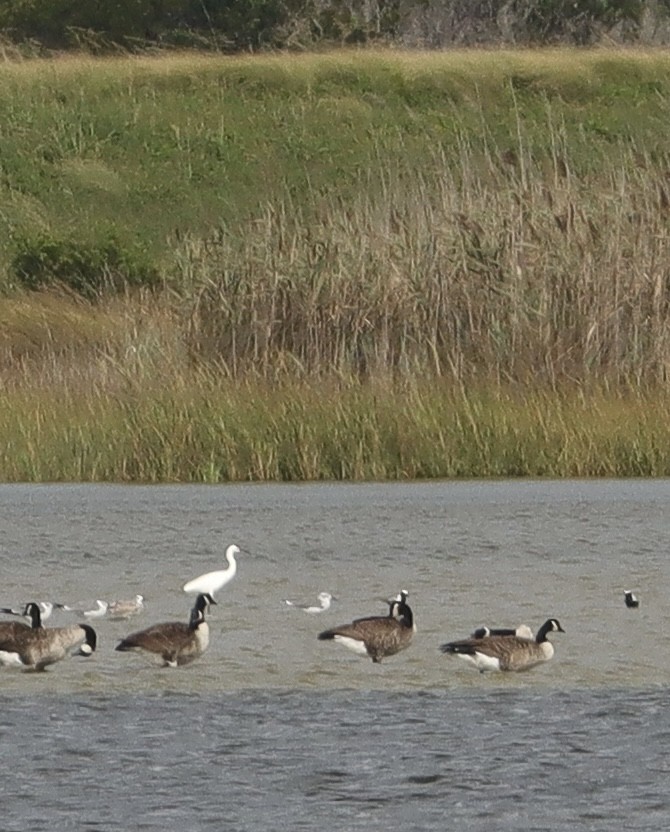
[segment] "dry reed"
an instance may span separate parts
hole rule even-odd
[[[285,202],[270,206],[241,238],[222,233],[204,240],[192,239],[183,244],[177,283],[183,287],[194,274],[184,306],[186,343],[198,360],[219,364],[233,378],[249,373],[274,379],[277,375],[434,376],[468,384],[526,382],[552,387],[563,383],[664,384],[670,361],[669,315],[670,291],[668,218],[670,191],[648,153],[619,151],[618,162],[595,174],[576,177],[564,137],[552,133],[553,156],[535,159],[522,137],[513,152],[490,146],[483,153],[462,141],[459,158],[434,157],[426,162],[427,174],[395,170],[374,194],[365,193],[348,203],[322,201],[318,217],[307,217]]]
[[[670,152],[652,129],[667,117],[666,89],[647,86],[670,75],[670,63],[660,55],[614,56],[564,52],[452,56],[355,55],[250,61],[123,64],[131,109],[158,119],[161,84],[170,89],[176,77],[190,89],[243,86],[260,104],[254,115],[286,118],[287,165],[272,180],[273,164],[265,164],[268,192],[242,195],[236,221],[215,214],[209,224],[172,234],[163,249],[164,290],[90,302],[56,291],[34,295],[10,294],[0,305],[0,480],[197,481],[408,478],[471,476],[653,476],[670,474],[667,379],[670,356],[668,242]],[[72,148],[58,170],[96,178],[115,199],[125,199],[100,142],[87,147],[87,133],[59,124],[59,152]],[[183,114],[157,144],[195,192],[203,181],[197,147],[215,142],[203,120],[191,130]],[[647,122],[621,127],[632,100],[610,106],[604,88],[643,98]],[[402,91],[397,127],[375,124],[374,96],[391,99]],[[83,83],[91,65],[64,61],[51,68],[59,83]],[[94,83],[107,91],[119,82],[113,62],[103,63]],[[34,68],[5,69],[16,84]],[[344,139],[327,133],[336,112]],[[254,134],[250,156],[266,145]],[[133,221],[149,212],[135,203]]]

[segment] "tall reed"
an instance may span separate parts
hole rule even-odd
[[[181,246],[176,284],[189,287],[184,303],[186,344],[196,358],[218,364],[233,378],[250,372],[265,377],[337,373],[363,376],[437,376],[471,384],[476,379],[503,385],[512,381],[554,386],[562,382],[665,383],[670,359],[668,243],[667,227],[670,193],[649,151],[632,151],[620,142],[596,174],[576,176],[569,143],[548,114],[546,129],[553,148],[550,156],[535,156],[522,129],[513,151],[491,144],[479,149],[463,134],[457,155],[427,154],[420,172],[407,165],[388,172],[372,192],[362,184],[358,195],[350,201],[322,198],[311,215],[285,200],[271,204],[241,237],[221,231],[205,239],[190,238]]]
[[[0,307],[0,480],[220,481],[469,476],[666,475],[669,467],[668,405],[669,313],[668,239],[670,144],[658,127],[668,116],[670,60],[652,54],[512,53],[413,56],[384,54],[230,61],[177,58],[151,62],[69,62],[1,68],[7,83],[0,95],[9,142],[7,176],[0,185],[8,209],[0,216],[7,255],[13,235],[37,224],[55,235],[65,227],[93,235],[112,220],[159,254],[163,287],[88,301],[59,289],[30,295],[12,288],[9,273]]]

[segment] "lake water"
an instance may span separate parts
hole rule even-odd
[[[668,777],[670,642],[667,638],[670,523],[670,481],[531,482],[125,487],[109,486],[0,486],[0,607],[44,599],[73,604],[145,594],[146,612],[129,622],[95,621],[100,647],[91,659],[72,658],[41,674],[0,670],[0,771],[3,830],[267,830],[482,830],[660,830],[670,826]],[[114,646],[126,633],[160,620],[186,620],[191,603],[180,586],[199,573],[224,566],[224,548],[233,541],[244,549],[236,579],[221,591],[209,617],[212,633],[209,651],[188,668],[162,669],[142,656],[114,652]],[[550,616],[558,617],[566,633],[552,635],[556,658],[526,674],[479,674],[466,663],[438,652],[443,641],[466,636],[478,625],[539,627]],[[407,587],[419,630],[410,649],[377,665],[317,636],[326,627],[386,610],[378,598],[392,595]],[[338,596],[330,611],[312,617],[288,608],[282,600],[313,601],[322,589]],[[622,600],[624,588],[637,590],[642,606],[629,611]],[[46,625],[68,621],[59,612]]]

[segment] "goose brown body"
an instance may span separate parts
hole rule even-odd
[[[336,640],[360,655],[368,655],[374,663],[380,663],[383,658],[396,654],[410,646],[415,630],[413,613],[406,601],[408,594],[404,591],[390,603],[389,615],[359,618],[350,623],[331,628],[319,634],[319,640]]]
[[[481,672],[497,670],[504,671],[525,671],[551,659],[554,654],[554,646],[546,639],[549,632],[565,632],[557,619],[549,619],[542,626],[533,640],[515,635],[488,636],[461,640],[443,644],[440,649],[444,653],[457,655],[475,665]]]
[[[22,631],[30,630],[30,626],[24,622],[16,621],[2,621],[0,624],[0,641],[5,641],[18,637]]]
[[[95,651],[97,644],[97,635],[91,626],[83,624],[78,624],[67,627],[49,628],[32,628],[26,627],[18,632],[13,638],[0,638],[0,663],[8,665],[21,666],[26,669],[43,670],[48,666],[64,659],[75,652],[79,655],[89,656]]]
[[[9,608],[4,608],[0,609],[0,613],[10,614],[15,616],[20,615],[31,619],[30,625],[22,621],[4,621],[0,622],[0,642],[6,642],[19,638],[21,634],[32,629],[40,629],[42,625],[41,608],[36,602],[31,602],[27,604],[22,612]]]
[[[171,622],[159,623],[131,634],[122,640],[116,647],[116,651],[144,651],[158,655],[162,658],[164,666],[174,667],[188,664],[202,655],[209,645],[209,627],[205,619],[205,611],[210,604],[216,603],[210,595],[199,595],[188,622]]]

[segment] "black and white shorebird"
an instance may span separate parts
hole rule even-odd
[[[97,644],[97,636],[93,628],[85,624],[77,624],[66,627],[43,628],[38,603],[32,602],[26,606],[26,615],[31,616],[31,627],[19,622],[10,622],[19,626],[11,633],[5,630],[0,630],[0,664],[7,666],[20,667],[27,670],[44,670],[49,666],[71,655],[90,656],[95,651]]]
[[[523,624],[513,628],[491,628],[487,626],[483,626],[476,629],[472,634],[471,638],[478,639],[495,636],[517,636],[521,638],[533,639],[534,635],[531,629],[528,625]]]
[[[416,629],[413,613],[407,602],[409,593],[403,589],[397,597],[390,602],[389,614],[385,616],[374,616],[357,619],[350,623],[329,629],[319,634],[318,640],[331,640],[341,644],[359,655],[370,657],[374,663],[380,663],[385,657],[394,655],[410,646]]]
[[[236,556],[242,552],[237,545],[233,544],[227,547],[225,555],[228,565],[226,569],[210,571],[199,576],[187,582],[183,586],[183,591],[189,594],[205,594],[211,597],[228,583],[235,577],[237,570],[237,565]]]
[[[628,590],[624,590],[624,598],[626,607],[631,608],[637,608],[640,606],[640,602],[638,598],[633,591]]]
[[[470,638],[443,644],[440,648],[443,653],[455,655],[474,665],[480,672],[493,671],[524,671],[550,660],[554,655],[554,647],[547,637],[550,632],[565,632],[556,618],[550,618],[542,626],[533,640],[515,635],[494,635],[477,638]]]
[[[205,614],[211,604],[217,603],[210,595],[205,593],[198,596],[190,615],[189,622],[168,622],[156,624],[127,636],[116,647],[116,651],[132,651],[145,652],[160,656],[164,667],[175,667],[188,664],[202,655],[209,645],[209,626],[205,618]]]
[[[317,597],[318,604],[299,604],[287,599],[285,599],[284,603],[291,608],[310,614],[317,614],[322,613],[330,609],[332,600],[338,600],[331,593],[323,591],[319,593]]]

